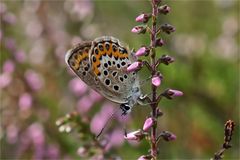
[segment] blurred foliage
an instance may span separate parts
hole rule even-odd
[[[149,12],[151,8],[149,1],[108,1],[104,0],[88,1],[22,1],[1,1],[7,8],[8,16],[1,14],[1,55],[0,59],[1,77],[4,73],[3,64],[10,59],[15,65],[15,69],[11,76],[11,83],[1,88],[1,128],[0,132],[1,144],[1,159],[29,159],[38,158],[39,151],[45,155],[39,156],[43,159],[80,159],[76,150],[83,144],[76,133],[60,133],[55,123],[60,117],[76,109],[77,103],[84,95],[75,96],[69,87],[69,81],[76,76],[69,74],[64,61],[64,56],[66,52],[73,44],[82,40],[90,40],[103,35],[110,35],[118,38],[133,48],[137,49],[144,44],[149,44],[149,37],[145,35],[137,35],[130,32],[132,28],[137,24],[134,20],[137,15],[143,12]],[[159,24],[167,22],[175,26],[177,31],[170,35],[161,35],[167,44],[156,51],[159,56],[166,54],[175,57],[176,62],[168,66],[161,65],[159,69],[164,77],[159,93],[167,88],[178,89],[184,91],[184,96],[171,101],[164,99],[160,102],[160,107],[164,114],[159,120],[159,129],[174,132],[177,136],[177,140],[173,142],[160,142],[160,159],[210,159],[223,143],[223,132],[225,120],[231,119],[236,122],[236,128],[234,132],[232,143],[233,147],[225,153],[225,159],[239,159],[239,112],[239,1],[235,0],[174,1],[163,1],[171,7],[171,11],[169,15],[161,17]],[[110,152],[119,156],[123,159],[135,159],[141,155],[146,154],[150,144],[143,142],[134,145],[125,142],[122,146],[113,148]],[[127,130],[134,130],[142,127],[145,119],[150,112],[150,108],[146,107],[136,106],[131,114],[131,122],[127,125]],[[33,70],[39,75],[37,79],[42,79],[44,85],[35,91],[26,79],[28,70]],[[19,99],[26,92],[32,96],[32,105],[28,108],[20,108]],[[106,101],[101,100],[94,104],[93,111],[89,116],[93,116]],[[38,135],[45,139],[41,149],[37,146],[39,142],[35,142],[34,138],[39,139]],[[150,75],[144,68],[140,73],[143,80]],[[26,56],[24,61],[19,60],[17,54],[21,50]],[[148,82],[143,87],[143,91],[150,93]],[[33,136],[33,143],[28,142]],[[33,133],[32,128],[38,133]],[[89,89],[86,94],[90,93]],[[111,114],[107,113],[107,117]]]

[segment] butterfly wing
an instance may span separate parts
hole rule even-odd
[[[90,57],[90,61],[93,72],[94,75],[99,82],[99,86],[100,88],[99,92],[108,99],[118,103],[124,103],[128,102],[128,98],[131,94],[131,89],[132,91],[133,86],[139,86],[137,76],[135,72],[129,73],[126,72],[127,67],[131,64],[132,59],[131,54],[128,48],[123,46],[116,38],[112,37],[105,36],[96,39],[92,42],[92,46],[90,52],[89,51]]]
[[[68,51],[65,57],[65,60],[68,65],[73,71],[79,77],[89,86],[94,89],[97,89],[97,80],[93,78],[95,77],[93,72],[91,69],[91,65],[89,61],[89,52],[91,48],[92,42],[84,42],[78,44],[74,47]]]

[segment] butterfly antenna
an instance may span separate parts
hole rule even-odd
[[[103,132],[106,127],[111,119],[115,116],[118,110],[115,110],[107,120],[103,127],[99,133],[96,137],[97,140]]]

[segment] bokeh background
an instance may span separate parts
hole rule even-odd
[[[0,54],[0,64],[1,68],[0,79],[1,105],[0,109],[1,117],[0,139],[1,143],[1,159],[91,159],[101,158],[95,153],[87,158],[83,146],[92,142],[90,137],[92,133],[97,133],[106,120],[117,105],[106,100],[83,84],[66,66],[64,58],[66,52],[71,46],[84,40],[90,40],[103,35],[110,35],[118,38],[133,48],[137,49],[144,44],[149,44],[149,35],[137,35],[129,31],[137,24],[135,17],[141,13],[151,11],[149,1],[139,0],[130,1],[124,0],[81,0],[77,1],[69,0],[63,1],[51,0],[16,0],[10,1],[2,0],[0,4],[1,27],[0,32],[1,49]],[[164,77],[159,93],[168,87],[184,91],[184,96],[173,100],[162,100],[159,106],[165,115],[159,118],[159,131],[167,130],[177,134],[177,140],[172,142],[160,142],[160,159],[210,159],[223,143],[223,127],[226,120],[231,119],[237,123],[232,142],[233,147],[225,153],[225,159],[239,159],[239,39],[239,1],[235,0],[176,0],[174,1],[163,1],[171,7],[170,15],[160,17],[159,23],[170,23],[176,27],[176,32],[169,35],[161,35],[167,44],[156,51],[158,56],[165,54],[175,57],[176,62],[168,66],[161,65],[159,69]],[[127,124],[127,131],[133,131],[142,127],[145,119],[150,113],[150,107],[136,106],[131,113],[131,117],[127,117],[127,122],[118,117],[114,118],[116,122],[111,122],[108,130],[103,137],[107,137],[105,152],[116,157],[124,159],[136,159],[140,156],[147,153],[149,145],[145,140],[138,143],[130,143],[123,139],[123,123]],[[67,124],[59,127],[55,121],[73,111],[79,115],[80,123]],[[147,78],[149,74],[145,68],[139,72],[142,81]],[[141,88],[145,93],[149,92],[150,81]],[[85,129],[79,129],[80,125],[84,125]],[[88,137],[83,140],[82,136]]]

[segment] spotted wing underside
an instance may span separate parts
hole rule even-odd
[[[119,103],[123,103],[127,102],[128,97],[131,92],[132,87],[137,79],[136,72],[128,73],[126,71],[127,67],[131,64],[131,60],[132,58],[130,52],[128,48],[123,46],[117,39],[112,37],[105,36],[96,39],[93,41],[92,46],[90,52],[90,61],[93,72],[94,75],[99,82],[100,91],[99,92],[107,98],[115,102]]]

